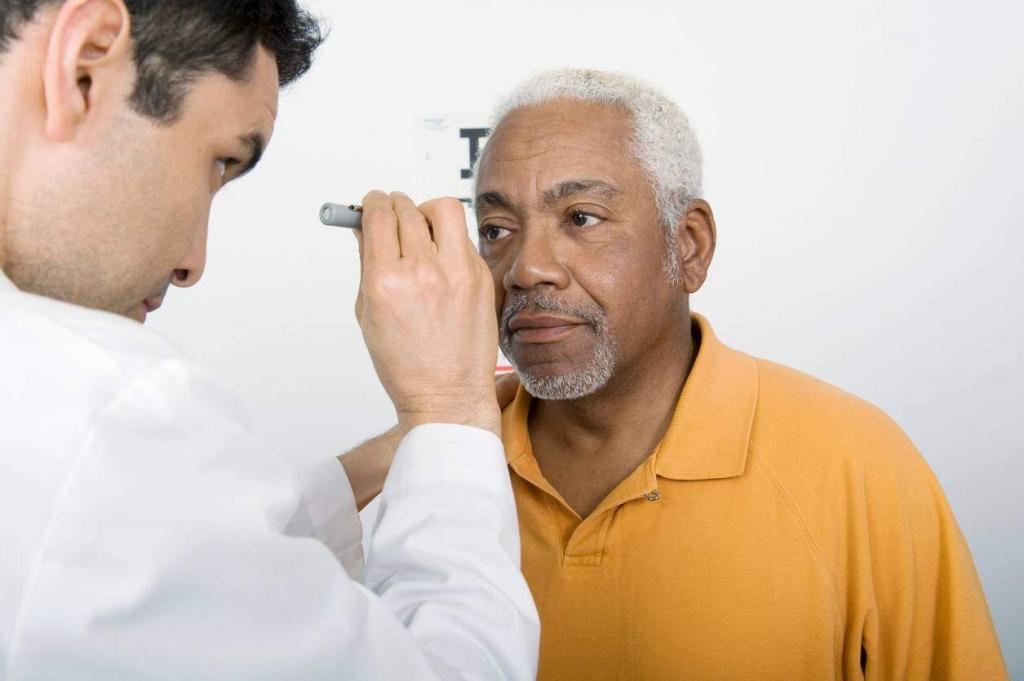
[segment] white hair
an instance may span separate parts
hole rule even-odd
[[[678,105],[654,87],[642,80],[627,74],[587,69],[563,69],[539,73],[521,84],[498,104],[492,118],[492,129],[496,129],[507,116],[516,110],[560,99],[575,101],[612,104],[623,107],[632,117],[633,129],[630,151],[649,180],[664,229],[668,251],[665,265],[670,279],[675,282],[681,277],[676,237],[678,226],[691,201],[702,196],[702,156],[699,144],[686,115]],[[479,157],[472,177],[477,178],[480,161]]]

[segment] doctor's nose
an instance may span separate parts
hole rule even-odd
[[[178,263],[171,280],[172,285],[185,288],[195,285],[202,277],[206,265],[208,224],[206,222],[197,233],[191,249],[187,255]]]

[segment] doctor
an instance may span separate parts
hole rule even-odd
[[[354,460],[348,474],[332,459],[301,484],[252,434],[237,403],[208,376],[139,323],[160,306],[168,286],[193,286],[203,274],[208,211],[216,191],[255,167],[274,127],[279,87],[303,75],[320,40],[318,25],[291,0],[20,0],[0,4],[0,613],[0,680],[143,679],[530,679],[535,674],[538,627],[535,609],[519,570],[518,529],[501,443],[493,377],[497,340],[490,275],[468,240],[460,204],[442,199],[417,208],[405,195],[374,192],[366,197],[359,319],[376,368],[396,407],[404,438],[382,493],[384,516],[372,539],[372,559],[363,566],[355,498],[368,494],[352,481],[375,479]]]

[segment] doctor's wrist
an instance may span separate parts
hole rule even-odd
[[[414,409],[398,412],[399,425],[406,433],[419,425],[432,424],[448,424],[461,425],[479,428],[494,433],[497,437],[501,438],[501,413],[493,394],[482,400],[471,400],[449,405],[438,405],[430,409]]]

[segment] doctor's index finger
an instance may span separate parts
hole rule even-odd
[[[395,214],[398,220],[398,233],[402,257],[423,256],[432,255],[435,251],[427,218],[419,209],[409,196],[401,192],[392,192],[391,197],[393,202]]]
[[[472,248],[472,243],[469,238],[465,209],[461,202],[454,198],[444,197],[425,202],[418,208],[426,217],[432,228],[434,241],[437,245],[439,254],[442,258],[462,255],[467,247]]]
[[[362,226],[363,261],[365,265],[400,259],[401,253],[398,232],[398,220],[394,210],[393,200],[389,195],[381,191],[373,190],[364,197],[362,205],[363,209]]]

